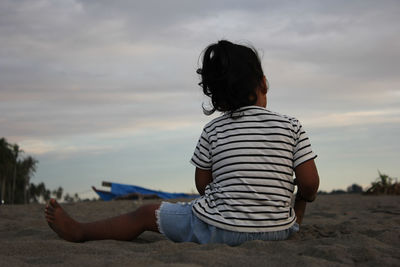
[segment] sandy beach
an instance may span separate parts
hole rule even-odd
[[[289,240],[272,242],[260,241],[248,242],[236,247],[231,247],[222,244],[200,245],[192,243],[173,243],[159,234],[146,232],[139,239],[130,242],[110,241],[95,241],[78,244],[67,242],[58,238],[47,225],[43,215],[44,205],[37,204],[9,206],[0,206],[0,266],[151,266],[319,266],[400,266],[400,196],[322,195],[313,203],[308,206],[300,232]],[[90,221],[116,215],[136,209],[141,203],[126,200],[107,202],[85,202],[63,205],[73,218],[83,221]]]

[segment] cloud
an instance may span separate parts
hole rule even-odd
[[[163,125],[158,121],[188,121],[201,114],[198,81],[195,71],[199,53],[208,43],[224,37],[241,42],[251,41],[261,51],[266,72],[272,86],[269,95],[270,108],[309,118],[313,116],[315,109],[320,109],[336,125],[353,121],[352,112],[362,112],[369,109],[378,110],[398,105],[400,101],[396,94],[400,82],[396,70],[400,68],[399,52],[396,46],[399,40],[397,12],[399,8],[394,2],[376,3],[372,1],[358,3],[306,1],[294,4],[259,1],[244,4],[240,1],[219,2],[145,1],[118,1],[112,4],[100,1],[3,1],[0,22],[1,60],[0,87],[3,134],[17,138],[69,136],[101,132],[118,132],[112,129],[137,129],[150,124]],[[324,126],[324,122],[311,118],[312,124]]]
[[[386,110],[368,110],[351,112],[333,113],[317,113],[310,117],[305,117],[304,119],[309,127],[318,128],[347,127],[346,126],[358,127],[362,125],[368,125],[370,126],[380,124],[400,124],[400,109],[388,109]]]
[[[34,139],[26,139],[20,143],[26,153],[31,154],[35,156],[48,155],[56,155],[59,160],[75,156],[80,153],[89,154],[91,155],[96,154],[101,154],[109,152],[115,149],[111,146],[103,145],[99,144],[91,145],[78,144],[80,145],[67,144],[64,142],[47,141]]]

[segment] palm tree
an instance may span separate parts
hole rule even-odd
[[[58,187],[58,189],[53,190],[52,194],[57,200],[61,200],[62,198],[63,193],[63,189],[62,187]]]
[[[1,138],[0,141],[0,180],[1,184],[0,199],[0,204],[4,203],[6,200],[6,189],[9,171],[9,165],[12,154],[10,147],[5,138]]]
[[[25,157],[21,162],[20,160],[20,165],[19,169],[21,173],[20,178],[21,176],[23,191],[23,203],[27,204],[28,202],[29,198],[28,194],[29,190],[30,179],[35,172],[36,172],[37,166],[38,161],[29,155],[28,157]]]
[[[12,145],[13,166],[13,175],[12,192],[11,203],[14,204],[15,202],[16,187],[17,173],[17,169],[19,153],[23,151],[18,148],[20,147],[16,144],[14,144],[15,145]]]

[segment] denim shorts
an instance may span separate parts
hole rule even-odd
[[[254,240],[263,240],[267,241],[278,240],[284,240],[288,238],[293,234],[299,231],[299,225],[296,223],[288,229],[284,230],[269,232],[257,232],[253,233],[241,232],[236,232],[222,229],[206,223],[199,219],[192,211],[193,202],[185,203],[180,202],[174,203],[163,202],[160,207],[156,212],[157,220],[159,231],[169,239],[175,242],[193,242],[201,244],[214,243],[222,243],[233,246],[242,244],[244,242]]]

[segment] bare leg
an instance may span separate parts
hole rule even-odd
[[[147,230],[151,231],[158,232],[158,227],[156,221],[155,211],[159,208],[160,204],[152,204],[143,206],[132,212],[111,218],[88,223],[80,223],[71,218],[54,199],[51,199],[46,207],[45,213],[48,224],[60,237],[68,241],[75,242],[82,242],[92,240],[112,239],[117,240],[133,240],[143,232]]]

